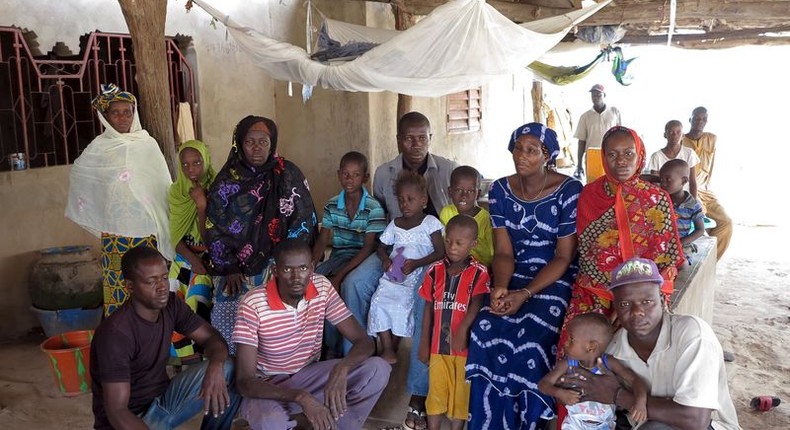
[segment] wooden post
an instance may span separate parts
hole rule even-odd
[[[533,120],[536,122],[544,123],[543,112],[543,97],[542,82],[538,80],[534,80],[532,87],[532,98],[533,116]]]
[[[165,25],[168,1],[154,0],[118,0],[131,36],[137,67],[136,79],[139,90],[138,95],[141,121],[145,128],[160,145],[170,170],[171,176],[175,179],[179,163],[176,150],[170,101],[169,79],[165,47]]]
[[[396,30],[403,31],[411,27],[414,23],[414,16],[411,14],[406,12],[395,3],[393,3],[392,6],[395,19],[395,26]],[[403,115],[412,111],[413,97],[409,95],[398,94],[397,108],[396,113],[396,125],[397,127],[397,122]],[[399,153],[402,152],[402,148],[398,142],[398,149]]]

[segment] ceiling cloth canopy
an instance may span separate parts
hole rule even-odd
[[[370,92],[387,91],[416,96],[435,97],[478,87],[492,80],[519,72],[557,44],[572,27],[608,4],[610,0],[562,15],[522,24],[515,24],[482,0],[455,0],[438,7],[412,27],[405,31],[384,30],[331,20],[325,22],[329,37],[340,42],[374,42],[376,46],[351,61],[324,63],[313,60],[304,48],[273,39],[253,29],[240,24],[202,0],[192,1],[226,26],[229,32],[243,51],[250,55],[254,64],[263,69],[275,79],[339,90]]]

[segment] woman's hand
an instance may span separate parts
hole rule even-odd
[[[388,257],[383,257],[382,259],[381,257],[383,271],[387,273],[392,265],[392,260]]]
[[[229,296],[234,296],[241,291],[245,281],[244,279],[244,275],[240,273],[234,273],[226,276],[225,293]]]
[[[492,290],[490,294],[490,307],[493,314],[500,310],[502,305],[501,301],[503,297],[505,297],[508,293],[507,287],[497,287],[495,286]]]
[[[492,313],[496,315],[511,315],[515,314],[530,296],[519,289],[519,291],[510,291],[503,297],[499,301],[499,305],[497,309],[492,309]]]

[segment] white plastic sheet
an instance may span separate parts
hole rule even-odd
[[[417,96],[435,97],[477,87],[494,79],[518,72],[556,45],[572,27],[608,4],[610,0],[563,15],[520,25],[515,24],[482,0],[455,0],[438,7],[410,29],[401,32],[371,28],[334,21],[329,21],[329,35],[340,42],[355,41],[359,42],[370,41],[381,44],[352,61],[327,64],[312,60],[304,49],[285,42],[274,40],[249,27],[242,26],[202,0],[192,0],[224,25],[242,49],[250,55],[254,63],[276,79],[340,90],[373,92],[388,91]]]

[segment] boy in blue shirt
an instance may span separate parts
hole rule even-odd
[[[345,154],[341,159],[337,174],[342,190],[339,195],[332,197],[325,205],[320,233],[313,249],[313,260],[316,266],[315,272],[328,277],[332,284],[339,292],[344,277],[375,251],[377,244],[377,236],[383,231],[387,224],[385,212],[379,202],[363,186],[369,181],[368,161],[364,154],[353,151]],[[341,338],[333,327],[327,327],[325,334],[325,342],[328,347],[327,358],[339,356]],[[333,245],[329,257],[320,263],[328,244]]]

